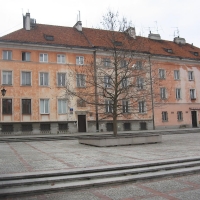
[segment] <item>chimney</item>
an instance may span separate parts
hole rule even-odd
[[[136,39],[136,34],[135,27],[129,27],[126,31],[129,35],[131,37],[135,39]]]
[[[78,31],[82,31],[82,22],[81,21],[77,21],[77,22],[74,26]]]
[[[160,34],[155,34],[151,33],[151,30],[148,36],[149,39],[157,40],[161,40],[161,38]]]
[[[186,42],[187,41],[183,38],[180,38],[179,36],[174,38],[174,42],[178,44],[185,44]]]
[[[23,28],[27,29],[25,30],[30,30],[31,29],[30,20],[30,13],[26,13],[25,17],[24,15],[23,18]]]

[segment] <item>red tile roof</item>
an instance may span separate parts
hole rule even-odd
[[[200,59],[200,49],[190,44],[180,45],[175,43],[171,41],[161,40],[155,40],[139,36],[136,36],[136,39],[129,37],[128,41],[123,39],[125,33],[109,31],[104,30],[87,28],[83,28],[82,33],[75,29],[77,28],[69,27],[55,26],[51,25],[37,24],[34,28],[28,31],[23,28],[2,37],[0,37],[0,41],[8,42],[25,43],[47,45],[52,45],[69,47],[90,48],[98,47],[101,48],[106,48],[110,47],[110,45],[106,38],[114,32],[117,41],[122,41],[123,44],[126,43],[124,46],[126,47],[130,46],[130,49],[141,52],[144,52],[156,55],[185,58],[194,59]],[[54,41],[49,41],[45,39],[44,35],[54,36]],[[173,53],[168,53],[165,49],[172,49]],[[192,52],[198,52],[198,56],[193,55]]]

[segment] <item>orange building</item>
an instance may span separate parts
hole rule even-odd
[[[1,134],[24,134],[28,133],[35,134],[51,133],[53,134],[69,132],[89,132],[96,131],[95,122],[95,110],[89,106],[84,107],[78,104],[76,98],[69,99],[65,92],[66,80],[72,80],[71,83],[74,87],[85,87],[82,74],[78,72],[73,79],[74,69],[78,66],[86,66],[90,61],[94,59],[94,50],[97,54],[97,59],[105,58],[107,52],[103,50],[99,51],[99,47],[105,47],[105,42],[95,37],[98,34],[104,34],[105,31],[87,28],[82,28],[82,24],[79,20],[74,27],[66,27],[38,24],[37,25],[35,20],[30,18],[30,12],[23,17],[23,28],[0,38],[0,53],[1,57],[0,62],[1,84],[6,90],[6,95],[1,98],[0,116]],[[144,45],[138,53],[148,55],[151,60],[152,70],[157,71],[157,80],[152,86],[152,101],[153,109],[139,109],[138,115],[132,115],[128,120],[125,118],[119,118],[118,125],[118,130],[133,130],[161,128],[197,127],[200,113],[200,100],[199,93],[200,81],[198,77],[200,77],[199,63],[200,49],[192,45],[186,43],[183,38],[175,38],[173,42],[162,40],[158,34],[149,34],[148,38],[137,36],[131,31],[130,38],[136,45],[142,42]],[[104,131],[108,131],[112,121],[106,120],[99,121],[99,130]]]

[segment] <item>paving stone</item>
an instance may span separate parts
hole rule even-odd
[[[200,189],[196,189],[198,190],[193,190],[182,192],[177,193],[173,194],[170,195],[178,199],[185,200],[199,200],[200,198]]]

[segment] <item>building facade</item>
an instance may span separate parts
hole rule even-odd
[[[30,14],[28,13],[23,18],[23,28],[0,38],[0,53],[1,57],[0,62],[1,84],[6,90],[6,95],[1,98],[0,117],[1,134],[39,134],[50,133],[54,134],[80,132],[96,132],[96,112],[94,107],[84,104],[74,97],[69,97],[66,93],[66,85],[68,81],[75,88],[79,88],[86,87],[81,66],[87,67],[91,61],[94,63],[94,51],[95,53],[95,61],[101,60],[109,57],[108,52],[103,50],[106,46],[105,41],[94,37],[99,34],[104,34],[105,31],[95,29],[83,28],[80,21],[76,23],[74,27],[66,27],[36,24],[35,20],[30,18]],[[200,83],[199,79],[200,75],[200,49],[189,44],[187,44],[183,38],[175,38],[174,42],[162,40],[158,34],[150,34],[148,38],[136,36],[133,30],[131,33],[127,32],[136,45],[142,42],[145,43],[138,53],[147,56],[150,60],[151,66],[153,73],[151,78],[157,80],[151,84],[151,103],[147,106],[152,108],[147,110],[144,103],[138,102],[138,112],[127,117],[118,117],[118,130],[123,131],[129,130],[156,129],[190,127],[199,127],[200,105]],[[99,121],[99,131],[108,131],[112,130],[112,119],[108,118]],[[123,107],[125,113],[128,108],[128,104]],[[105,112],[109,112],[109,106],[106,106]]]

